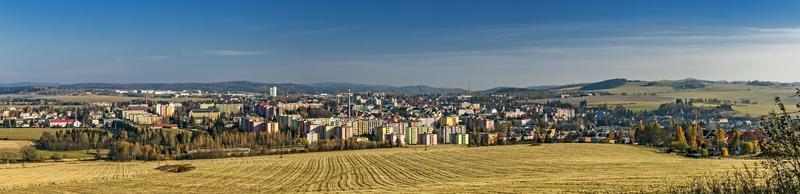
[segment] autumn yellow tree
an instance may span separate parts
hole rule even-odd
[[[715,135],[716,135],[716,141],[717,145],[720,149],[726,146],[726,141],[727,137],[726,133],[724,129],[718,129]]]
[[[727,149],[727,147],[723,147],[722,150],[721,156],[724,157],[729,157],[728,147]]]
[[[687,143],[684,130],[680,124],[679,124],[675,126],[676,132],[674,139],[674,140],[671,145],[671,147],[673,151],[684,152],[690,149],[690,147]]]
[[[680,143],[687,143],[686,136],[684,131],[681,125],[679,124],[677,125],[676,126],[676,138],[674,139]]]
[[[688,141],[691,150],[693,151],[697,151],[698,149],[697,135],[697,131],[696,124],[694,124],[688,127],[689,141],[689,143]]]

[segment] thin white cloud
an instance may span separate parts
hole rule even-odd
[[[800,28],[767,29],[745,28],[731,28],[730,31],[720,30],[713,32],[693,32],[689,31],[671,34],[639,34],[569,39],[552,39],[553,44],[531,44],[527,46],[470,50],[459,50],[432,52],[384,54],[361,56],[344,56],[329,60],[317,61],[315,67],[333,69],[322,74],[308,76],[324,80],[344,76],[359,82],[368,82],[372,80],[405,84],[428,84],[437,83],[456,88],[471,79],[474,87],[483,88],[502,86],[513,86],[524,87],[532,85],[589,82],[618,77],[647,80],[695,78],[717,80],[763,80],[793,82],[800,67],[795,63],[800,60]],[[370,77],[371,72],[390,72]],[[408,75],[415,75],[413,80],[409,81]]]
[[[219,56],[229,56],[227,57],[236,56],[243,56],[258,55],[269,54],[269,52],[267,51],[253,51],[233,50],[211,50],[206,52],[206,54],[214,55]]]

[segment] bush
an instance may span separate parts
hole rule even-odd
[[[10,163],[15,162],[18,157],[16,153],[4,152],[0,152],[0,163],[6,163],[6,162]]]
[[[679,152],[685,152],[690,149],[690,146],[685,142],[673,141],[670,148],[674,151]]]
[[[754,149],[753,145],[748,142],[740,142],[738,146],[741,151],[740,155],[751,154],[755,152]]]
[[[56,153],[55,153],[51,155],[50,159],[54,160],[59,161],[63,160],[65,156],[64,154]]]
[[[42,159],[38,152],[34,147],[30,146],[27,146],[20,149],[20,155],[22,160],[24,161],[33,162],[37,162],[42,160]]]
[[[702,148],[700,150],[699,148],[699,153],[704,157],[708,157],[710,155],[708,149]]]
[[[720,176],[710,176],[693,178],[689,185],[675,187],[670,189],[668,193],[775,193],[774,187],[763,180],[768,175],[763,171],[754,170],[745,165],[744,169],[736,170],[734,172]]]

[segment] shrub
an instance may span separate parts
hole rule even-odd
[[[63,155],[65,154],[55,153],[53,154],[52,154],[50,158],[53,160],[59,161],[63,160],[65,156]]]
[[[22,160],[24,161],[33,162],[37,162],[42,160],[42,159],[38,152],[34,147],[30,146],[26,146],[20,149],[20,155]]]
[[[774,188],[765,182],[763,178],[767,176],[766,172],[748,168],[745,164],[744,169],[735,170],[731,173],[720,176],[711,175],[703,177],[696,177],[687,185],[670,188],[669,193],[774,193]]]
[[[686,142],[675,141],[673,141],[670,148],[674,151],[680,152],[684,152],[690,149],[690,147]]]

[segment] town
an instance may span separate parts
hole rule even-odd
[[[0,193],[495,193],[800,193],[800,54],[800,1],[681,0],[659,1],[627,0],[602,1],[460,0],[290,0],[174,0],[170,1],[0,0]]]
[[[764,130],[758,126],[759,118],[732,115],[730,102],[722,102],[718,99],[681,99],[661,105],[654,111],[633,111],[621,106],[598,105],[590,107],[585,99],[576,104],[561,102],[570,96],[553,94],[559,98],[538,102],[531,102],[526,94],[489,94],[474,92],[447,95],[429,94],[386,93],[378,91],[348,91],[332,94],[280,93],[280,88],[272,85],[262,93],[244,93],[196,91],[95,89],[89,91],[79,90],[65,92],[58,89],[44,89],[35,93],[56,93],[63,96],[108,95],[123,97],[139,97],[130,101],[100,102],[62,102],[54,100],[6,98],[0,116],[4,128],[44,128],[61,129],[54,133],[45,131],[36,146],[47,150],[97,150],[96,158],[125,161],[135,159],[147,160],[204,158],[352,149],[401,147],[415,145],[434,146],[440,144],[453,144],[467,146],[482,146],[551,143],[590,143],[635,144],[660,147],[692,157],[722,156],[755,154],[763,146]],[[133,155],[122,145],[152,148],[150,156]],[[199,99],[174,103],[169,100],[189,96]],[[716,107],[695,106],[691,103],[705,103],[718,102]],[[592,91],[575,96],[611,95]],[[153,141],[153,133],[166,141]],[[111,150],[103,155],[100,150]]]

